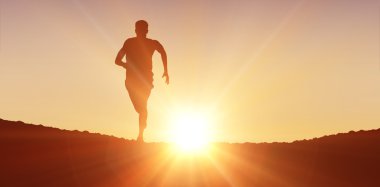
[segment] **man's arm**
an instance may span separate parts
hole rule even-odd
[[[125,47],[126,49],[126,44],[124,43],[123,47],[120,49],[117,55],[115,60],[115,64],[120,66],[126,68],[126,62],[123,62],[122,60],[126,53]]]
[[[162,77],[167,79],[165,81],[167,85],[168,83],[169,85],[169,78],[167,64],[167,57],[166,52],[163,46],[158,42],[157,41],[158,46],[157,44],[157,48],[156,50],[160,53],[164,69],[164,72],[162,76]]]

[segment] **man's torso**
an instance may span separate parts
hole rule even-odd
[[[133,37],[135,38],[130,38],[126,40],[124,45],[126,58],[127,62],[126,81],[131,85],[140,86],[145,85],[149,87],[153,87],[152,58],[153,54],[159,44],[158,41],[146,38],[141,38]]]
[[[146,38],[138,38],[134,37],[136,38],[130,38],[126,40],[125,45],[125,46],[127,65],[129,69],[128,71],[145,73],[153,71],[152,70],[152,56],[154,52],[157,48],[157,43],[159,43],[155,40],[150,39]]]

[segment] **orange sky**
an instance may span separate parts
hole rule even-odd
[[[380,25],[380,3],[375,0],[356,1],[352,0],[322,0],[216,1],[143,1],[130,2],[118,0],[103,1],[99,0],[86,1],[74,0],[69,1],[47,0],[36,1],[20,0],[1,0],[0,9],[0,118],[16,120],[68,129],[86,130],[133,139],[138,131],[138,119],[124,87],[125,71],[113,64],[116,54],[126,38],[134,36],[134,22],[142,18],[150,23],[149,37],[159,40],[167,51],[171,84],[166,86],[160,76],[163,70],[159,56],[154,56],[155,87],[150,97],[148,127],[145,137],[147,141],[166,141],[165,135],[172,112],[181,108],[211,111],[217,141],[241,142],[288,141],[359,129],[372,129],[380,127]]]

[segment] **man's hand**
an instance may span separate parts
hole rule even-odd
[[[124,68],[127,69],[127,63],[120,61],[115,61],[115,64]]]
[[[127,63],[122,63],[122,65],[121,66],[126,69],[127,69]]]
[[[163,78],[167,79],[165,80],[166,84],[169,84],[169,76],[167,72],[165,71],[162,76],[162,78]]]

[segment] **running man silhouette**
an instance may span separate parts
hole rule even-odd
[[[137,139],[138,142],[144,142],[143,135],[144,131],[147,125],[147,117],[148,113],[147,108],[147,102],[153,87],[152,57],[152,56],[155,51],[160,52],[164,70],[162,77],[166,79],[166,84],[169,84],[169,78],[167,64],[167,55],[162,45],[158,41],[147,38],[148,28],[148,24],[145,20],[140,20],[135,23],[135,29],[136,37],[129,38],[125,41],[123,46],[118,53],[115,62],[118,65],[126,69],[126,76],[125,85],[131,100],[136,111],[139,115],[139,133]],[[126,57],[126,62],[122,61],[125,55]]]

